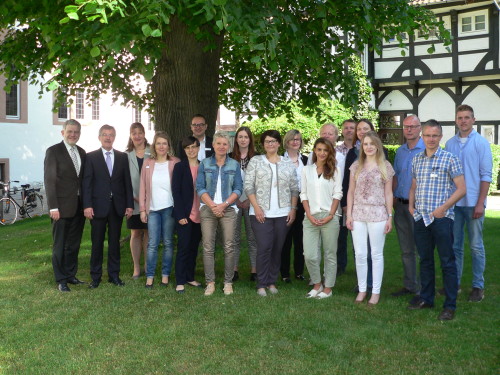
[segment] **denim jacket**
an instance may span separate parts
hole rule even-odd
[[[240,168],[240,164],[233,159],[226,157],[224,164],[219,168],[214,155],[208,158],[206,158],[200,163],[196,183],[196,187],[197,193],[200,198],[204,193],[208,193],[211,199],[213,200],[216,192],[219,170],[221,171],[221,188],[223,201],[226,201],[233,192],[239,196],[242,194],[243,185]]]

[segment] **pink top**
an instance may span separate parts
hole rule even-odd
[[[195,186],[193,203],[191,212],[189,217],[191,221],[195,223],[199,223],[201,222],[200,217],[200,199],[196,191],[196,186]],[[190,168],[194,184],[195,185],[196,185],[196,181],[198,173],[198,166],[190,166]]]
[[[388,217],[385,198],[385,184],[387,180],[391,180],[394,175],[394,170],[389,162],[385,161],[387,172],[387,178],[383,181],[379,168],[374,168],[370,170],[363,168],[357,177],[356,181],[356,185],[354,193],[354,201],[352,211],[352,217],[354,221],[375,222],[386,221]],[[356,160],[350,167],[351,174],[355,174],[359,164]]]

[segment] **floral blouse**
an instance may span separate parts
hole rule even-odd
[[[385,184],[387,180],[391,180],[394,175],[394,170],[389,162],[385,161],[387,173],[386,179],[383,181],[379,168],[374,168],[370,170],[363,168],[360,172],[356,179],[356,185],[354,193],[354,200],[352,211],[352,217],[354,221],[375,222],[386,221],[388,216],[385,199]],[[350,167],[351,174],[355,174],[360,162],[356,161]]]

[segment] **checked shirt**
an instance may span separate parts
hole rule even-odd
[[[461,163],[458,157],[449,152],[443,150],[439,147],[435,153],[430,157],[426,156],[425,150],[414,157],[412,164],[412,177],[416,179],[415,205],[414,218],[417,221],[423,218],[425,226],[430,225],[435,219],[429,215],[437,208],[442,205],[447,201],[454,191],[455,187],[453,179],[458,176],[463,175],[463,171]],[[454,220],[454,208],[450,207],[444,216]]]

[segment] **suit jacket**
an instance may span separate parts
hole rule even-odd
[[[214,154],[213,145],[213,141],[212,137],[206,136],[205,137],[205,147],[206,159]],[[183,148],[182,147],[182,140],[178,142],[177,149],[177,156],[182,160],[187,160],[187,156]]]
[[[134,208],[133,192],[130,175],[129,164],[127,155],[123,152],[113,150],[114,154],[114,162],[112,176],[110,176],[108,170],[103,153],[101,148],[87,154],[82,185],[83,207],[86,208],[92,207],[94,212],[94,216],[100,218],[108,216],[110,209],[114,208],[119,216],[124,216],[126,208]]]
[[[175,164],[172,177],[172,193],[174,201],[173,216],[177,222],[182,219],[186,219],[190,217],[193,204],[195,190],[194,187],[195,182],[192,177],[189,161],[187,159]]]
[[[48,205],[49,209],[58,209],[61,218],[70,218],[76,216],[79,200],[78,193],[81,187],[86,156],[86,152],[80,147],[76,145],[81,160],[80,173],[78,177],[73,162],[64,142],[63,141],[48,148],[46,152],[44,163],[44,182]]]
[[[140,174],[139,167],[135,150],[131,150],[133,151],[126,152],[128,156],[129,166],[132,186],[133,190],[134,202],[134,210],[133,214],[135,215],[139,214],[139,205],[138,201],[139,197],[140,179]],[[147,145],[144,156],[144,161],[150,158],[150,147]]]

